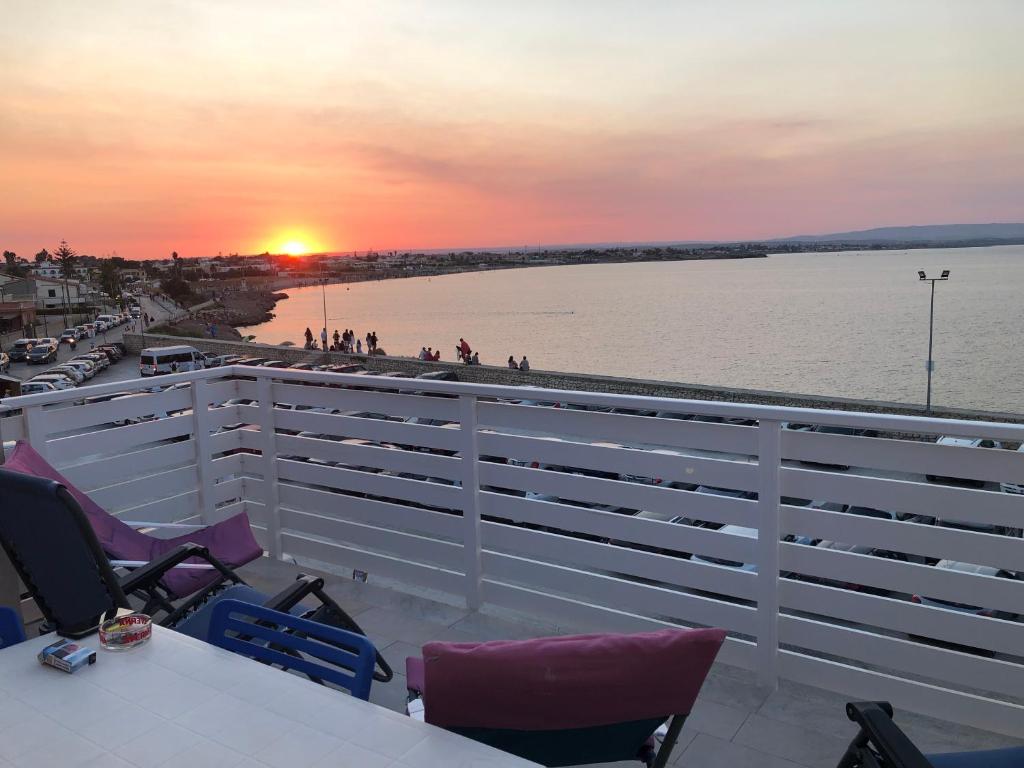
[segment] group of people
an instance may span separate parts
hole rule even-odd
[[[509,369],[524,371],[530,371],[530,364],[526,356],[523,354],[521,361],[517,363],[513,355],[510,355],[507,363]]]
[[[357,338],[354,330],[346,329],[340,333],[336,328],[333,334],[333,343],[328,345],[329,338],[326,326],[321,330],[320,337],[320,346],[318,346],[311,330],[308,326],[305,332],[305,349],[322,349],[328,351],[335,351],[352,354],[376,354],[378,338],[375,331],[368,332],[365,337],[365,347],[362,338]]]
[[[431,347],[422,347],[420,352],[418,355],[418,359],[422,361],[440,361],[440,350],[433,351]]]

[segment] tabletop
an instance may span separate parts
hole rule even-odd
[[[366,702],[158,626],[151,641],[134,649],[116,652],[102,650],[95,635],[82,641],[97,651],[97,663],[71,674],[38,663],[37,651],[58,639],[53,635],[35,638],[0,651],[0,768],[50,766],[112,768],[171,766],[231,768],[330,768],[528,768],[536,764]]]

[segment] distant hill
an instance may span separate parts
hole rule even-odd
[[[777,239],[770,242],[863,242],[867,243],[904,242],[998,240],[1024,240],[1024,223],[991,223],[989,224],[952,224],[874,228],[866,230],[817,235],[804,235]]]

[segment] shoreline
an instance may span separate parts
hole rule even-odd
[[[899,251],[953,248],[984,248],[1015,244],[1003,242],[929,242],[915,241],[895,244],[861,243],[831,243],[800,247],[793,243],[751,243],[687,248],[659,247],[653,252],[636,254],[620,247],[602,251],[568,250],[553,250],[531,254],[545,257],[545,261],[502,263],[481,262],[462,264],[441,264],[415,268],[399,268],[321,276],[314,274],[269,277],[257,288],[248,290],[248,295],[268,294],[272,301],[267,301],[264,311],[224,321],[230,327],[251,329],[273,320],[277,302],[289,297],[279,292],[295,288],[424,277],[430,277],[502,270],[597,264],[653,263],[667,261],[697,261],[766,258],[777,255],[818,254],[826,255],[862,251]],[[494,251],[465,251],[467,257],[485,258],[499,256]]]

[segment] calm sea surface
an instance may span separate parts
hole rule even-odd
[[[916,270],[952,269],[951,281],[936,286],[933,400],[937,405],[1024,412],[1024,245],[986,248],[775,255],[765,259],[544,267],[327,286],[328,330],[353,328],[361,338],[374,329],[388,354],[416,355],[424,345],[442,349],[442,360],[452,360],[459,337],[464,336],[485,364],[504,364],[509,355],[527,355],[534,368],[749,388],[921,403],[925,397],[929,288],[917,280]],[[307,325],[319,336],[323,313],[320,287],[288,289],[289,299],[278,303],[273,321],[240,331],[268,344],[291,341],[301,345]]]

